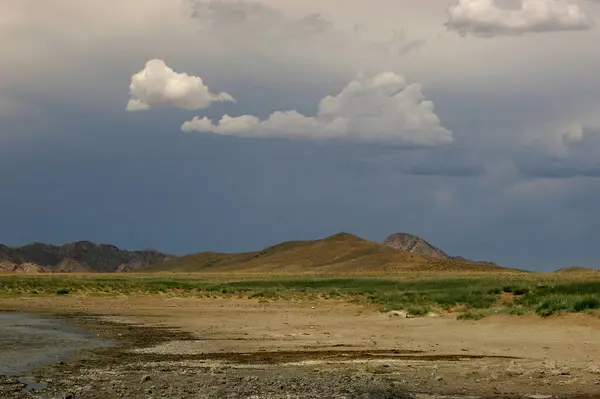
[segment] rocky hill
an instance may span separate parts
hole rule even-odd
[[[174,257],[151,249],[136,251],[130,251],[122,250],[113,245],[97,244],[87,241],[80,241],[59,246],[37,243],[33,243],[20,247],[8,247],[0,244],[0,272],[125,272],[144,268],[173,258]]]
[[[422,255],[433,258],[440,259],[448,259],[467,260],[452,257],[448,255],[440,249],[432,245],[425,240],[417,236],[406,233],[395,233],[390,235],[383,241],[383,245],[391,247],[399,250]]]

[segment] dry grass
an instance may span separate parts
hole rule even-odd
[[[390,273],[377,272],[365,273],[328,273],[289,272],[267,273],[262,272],[208,273],[173,273],[25,275],[6,274],[0,276],[0,295],[8,296],[55,295],[83,294],[87,295],[154,294],[176,296],[226,296],[231,295],[269,300],[312,299],[337,299],[355,301],[377,305],[381,310],[404,309],[415,315],[424,314],[432,310],[443,311],[458,310],[462,318],[479,318],[492,313],[526,314],[532,311],[544,316],[560,312],[584,312],[600,309],[600,276],[572,273],[567,274],[547,273],[489,273],[407,272]]]

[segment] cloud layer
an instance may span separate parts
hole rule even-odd
[[[146,110],[152,107],[176,107],[191,110],[195,110],[207,108],[214,102],[236,102],[230,94],[224,92],[217,94],[212,94],[200,77],[176,72],[159,59],[154,59],[147,62],[144,69],[134,74],[131,79],[130,88],[130,98],[126,107],[126,111],[135,111]]]
[[[582,126],[575,131],[566,133],[561,136],[559,146],[554,146],[538,141],[524,148],[517,156],[516,162],[521,172],[529,176],[547,178],[595,177],[600,177],[600,161],[597,156],[600,149],[600,127]]]
[[[500,8],[493,0],[460,0],[457,5],[448,8],[449,19],[446,25],[448,29],[454,30],[463,35],[470,34],[478,36],[519,35],[526,33],[540,32],[587,30],[592,27],[592,22],[581,9],[578,5],[570,3],[565,0],[522,0],[519,9]]]
[[[452,143],[452,133],[441,125],[440,120],[434,111],[434,103],[425,99],[420,84],[408,84],[404,78],[390,71],[369,77],[361,75],[352,81],[336,96],[327,96],[320,101],[317,114],[313,116],[306,116],[294,110],[273,112],[265,121],[253,115],[244,115],[237,117],[226,115],[215,125],[210,119],[197,117],[184,123],[181,128],[184,132],[197,131],[244,137],[278,137],[300,139],[341,139],[349,141],[425,146],[432,146]]]

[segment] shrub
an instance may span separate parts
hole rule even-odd
[[[530,292],[528,288],[514,288],[512,292],[513,292],[513,294],[518,296],[520,295],[524,295]]]
[[[600,309],[600,300],[596,297],[587,297],[576,301],[573,305],[573,311],[577,312],[581,312],[587,310]]]
[[[485,317],[484,313],[478,312],[467,312],[457,316],[457,320],[471,320],[476,321],[481,319]]]
[[[408,309],[406,309],[409,315],[414,316],[423,316],[428,314],[430,310],[430,308],[426,307],[408,307]]]
[[[543,301],[538,305],[536,309],[536,313],[543,317],[546,317],[558,312],[564,311],[569,309],[569,305],[567,300],[562,298],[552,297]]]

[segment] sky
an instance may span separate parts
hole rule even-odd
[[[59,244],[80,240],[109,243],[128,249],[153,248],[175,254],[209,251],[232,252],[255,250],[287,240],[316,239],[343,231],[379,242],[392,232],[417,234],[451,254],[532,270],[547,271],[571,265],[600,267],[597,239],[600,235],[600,51],[596,50],[600,39],[600,1],[594,0],[197,0],[3,0],[0,5],[0,243],[16,246],[32,242]]]

